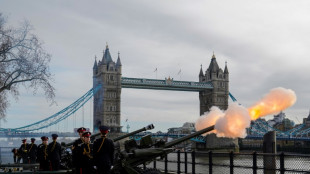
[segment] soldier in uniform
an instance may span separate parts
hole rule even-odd
[[[61,153],[61,148],[60,143],[57,142],[57,139],[58,135],[56,134],[52,134],[52,136],[53,142],[49,143],[48,148],[48,154],[51,165],[51,171],[54,171],[59,170],[60,165]]]
[[[12,150],[14,162],[15,163],[19,164],[21,159],[21,156],[20,156],[17,148],[13,148]]]
[[[22,144],[19,149],[19,155],[20,153],[22,160],[23,158],[23,164],[27,164],[29,163],[28,158],[28,143],[26,143],[26,139],[27,141],[26,137],[25,139],[22,139]]]
[[[78,129],[77,130],[78,134],[79,133],[80,138],[74,142],[73,146],[72,147],[72,162],[75,169],[75,172],[78,174],[80,173],[81,157],[82,152],[81,145],[83,144],[84,140],[82,134],[83,136],[83,134],[86,130],[86,128],[82,127]]]
[[[31,144],[29,146],[28,155],[29,159],[29,163],[32,164],[36,163],[37,151],[37,145],[35,143],[35,138],[31,138]]]
[[[47,149],[48,145],[48,137],[44,136],[40,138],[42,139],[42,142],[43,143],[38,146],[37,157],[37,158],[40,164],[40,170],[47,171],[49,170],[49,166],[48,151]]]
[[[95,165],[97,169],[99,174],[110,174],[111,166],[113,166],[114,154],[114,144],[112,140],[106,137],[109,131],[109,128],[106,126],[100,126],[99,129],[101,133],[101,138],[95,140],[94,145],[93,143],[94,159]]]
[[[82,151],[81,158],[80,174],[87,174],[94,173],[93,164],[93,152],[92,145],[90,141],[91,132],[84,132],[82,136],[83,136],[84,140],[84,142],[81,146]]]

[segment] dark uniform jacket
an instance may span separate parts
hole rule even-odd
[[[60,143],[59,143],[55,141],[54,141],[50,143],[49,142],[48,149],[48,154],[50,161],[60,161],[61,157],[61,147]]]
[[[28,163],[28,147],[29,147],[27,143],[26,144],[22,144],[19,149],[19,153],[21,156],[23,160],[23,163]]]
[[[114,144],[112,140],[104,137],[105,138],[102,138],[96,139],[93,145],[94,157],[95,164],[97,167],[104,166],[109,166],[113,165],[114,155]]]
[[[84,142],[80,139],[79,139],[75,141],[72,147],[72,162],[74,167],[79,168],[80,164],[81,166],[81,161],[82,147],[81,147],[83,143]]]
[[[61,147],[60,143],[56,142],[56,140],[55,140],[49,144],[48,147],[48,154],[50,162],[50,170],[55,171],[55,170],[59,170],[60,168],[61,152]]]
[[[41,143],[38,147],[37,152],[37,157],[38,161],[48,160],[48,152],[47,147],[49,146],[42,144]]]
[[[48,155],[48,145],[41,144],[38,146],[37,155],[37,160],[39,161],[40,165],[40,169],[43,170],[49,170],[49,165],[48,160],[49,162]]]
[[[93,144],[89,143],[83,143],[81,146],[82,151],[81,158],[81,168],[83,168],[91,170],[93,166]]]
[[[28,155],[31,163],[35,163],[35,162],[37,155],[37,148],[38,148],[36,144],[32,143],[27,146],[29,146],[28,151]]]

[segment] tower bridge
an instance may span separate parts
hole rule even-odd
[[[121,89],[124,88],[149,89],[154,90],[169,90],[180,91],[199,92],[200,110],[200,115],[209,110],[213,106],[217,106],[221,109],[226,110],[228,106],[228,97],[232,94],[229,94],[229,74],[227,64],[225,66],[224,71],[218,66],[215,55],[213,53],[210,64],[204,74],[202,65],[198,76],[199,78],[199,82],[189,81],[176,81],[169,77],[164,80],[154,79],[134,78],[122,77],[122,68],[121,59],[119,54],[116,62],[114,62],[110,53],[108,45],[107,45],[101,60],[95,60],[93,68],[93,86],[94,88],[100,84],[102,87],[94,96],[94,102],[93,127],[94,131],[98,131],[98,127],[102,124],[107,125],[111,128],[112,132],[120,132],[121,128],[120,123],[121,117],[120,112],[121,114]]]
[[[31,132],[43,129],[57,124],[62,121],[67,119],[83,106],[86,102],[93,98],[93,129],[95,133],[98,129],[98,126],[102,124],[109,126],[113,132],[120,132],[121,128],[120,122],[121,118],[121,94],[122,88],[148,89],[153,90],[168,90],[190,92],[199,92],[200,110],[200,115],[209,110],[213,106],[218,106],[221,110],[226,110],[228,106],[228,99],[230,96],[233,101],[237,101],[236,100],[229,91],[229,75],[227,63],[225,65],[224,71],[218,66],[215,55],[212,56],[209,66],[203,71],[202,65],[198,76],[199,81],[178,81],[171,78],[161,79],[132,78],[126,77],[122,77],[122,68],[121,59],[119,54],[116,62],[114,62],[107,46],[102,57],[99,61],[95,60],[93,68],[93,88],[70,105],[53,115],[40,121],[18,128],[0,128],[0,132],[4,133],[5,136],[10,135],[15,136],[14,132],[18,133],[25,132]],[[267,131],[274,130],[279,132],[279,136],[291,138],[292,137],[301,138],[308,135],[310,132],[310,128],[304,124],[302,124],[291,130],[284,132],[268,127],[268,125],[261,123],[256,123],[251,125],[250,130],[254,136],[247,138],[259,138]]]

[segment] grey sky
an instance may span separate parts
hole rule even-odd
[[[310,22],[309,1],[170,1],[144,1],[140,0],[130,1],[81,1],[71,0],[63,1],[59,0],[47,1],[20,1],[0,0],[1,13],[7,16],[11,25],[16,25],[25,18],[35,27],[35,33],[44,41],[46,50],[52,54],[51,69],[55,79],[57,105],[50,106],[41,94],[34,96],[24,91],[17,102],[13,100],[7,116],[7,121],[4,127],[13,127],[22,126],[42,119],[55,113],[68,105],[81,96],[92,87],[92,68],[95,55],[100,59],[107,41],[113,58],[116,61],[118,51],[120,51],[124,77],[156,78],[154,69],[158,67],[157,78],[164,79],[169,76],[177,80],[197,81],[201,63],[205,72],[214,51],[219,65],[223,70],[227,60],[230,76],[230,91],[244,106],[250,106],[272,88],[279,87],[289,88],[295,91],[297,95],[297,103],[285,111],[287,117],[298,123],[296,116],[300,121],[309,114],[310,100],[309,88],[310,60]],[[199,116],[199,104],[198,93],[186,92],[156,91],[132,89],[122,89],[122,120],[128,118],[132,130],[153,122],[158,130],[166,131],[167,128],[180,126],[187,121],[195,121]],[[89,119],[91,103],[85,107],[84,114]],[[177,75],[181,68],[181,76]]]

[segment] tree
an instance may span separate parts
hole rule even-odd
[[[29,22],[25,21],[17,28],[7,26],[7,20],[0,12],[0,119],[5,117],[7,108],[9,107],[9,93],[17,100],[19,95],[19,90],[21,85],[27,89],[32,91],[34,95],[37,93],[38,89],[43,89],[46,98],[53,103],[55,95],[55,90],[51,83],[53,82],[52,74],[50,72],[49,66],[51,55],[44,50],[42,46],[43,43],[39,40],[37,36],[31,33],[33,29]]]

